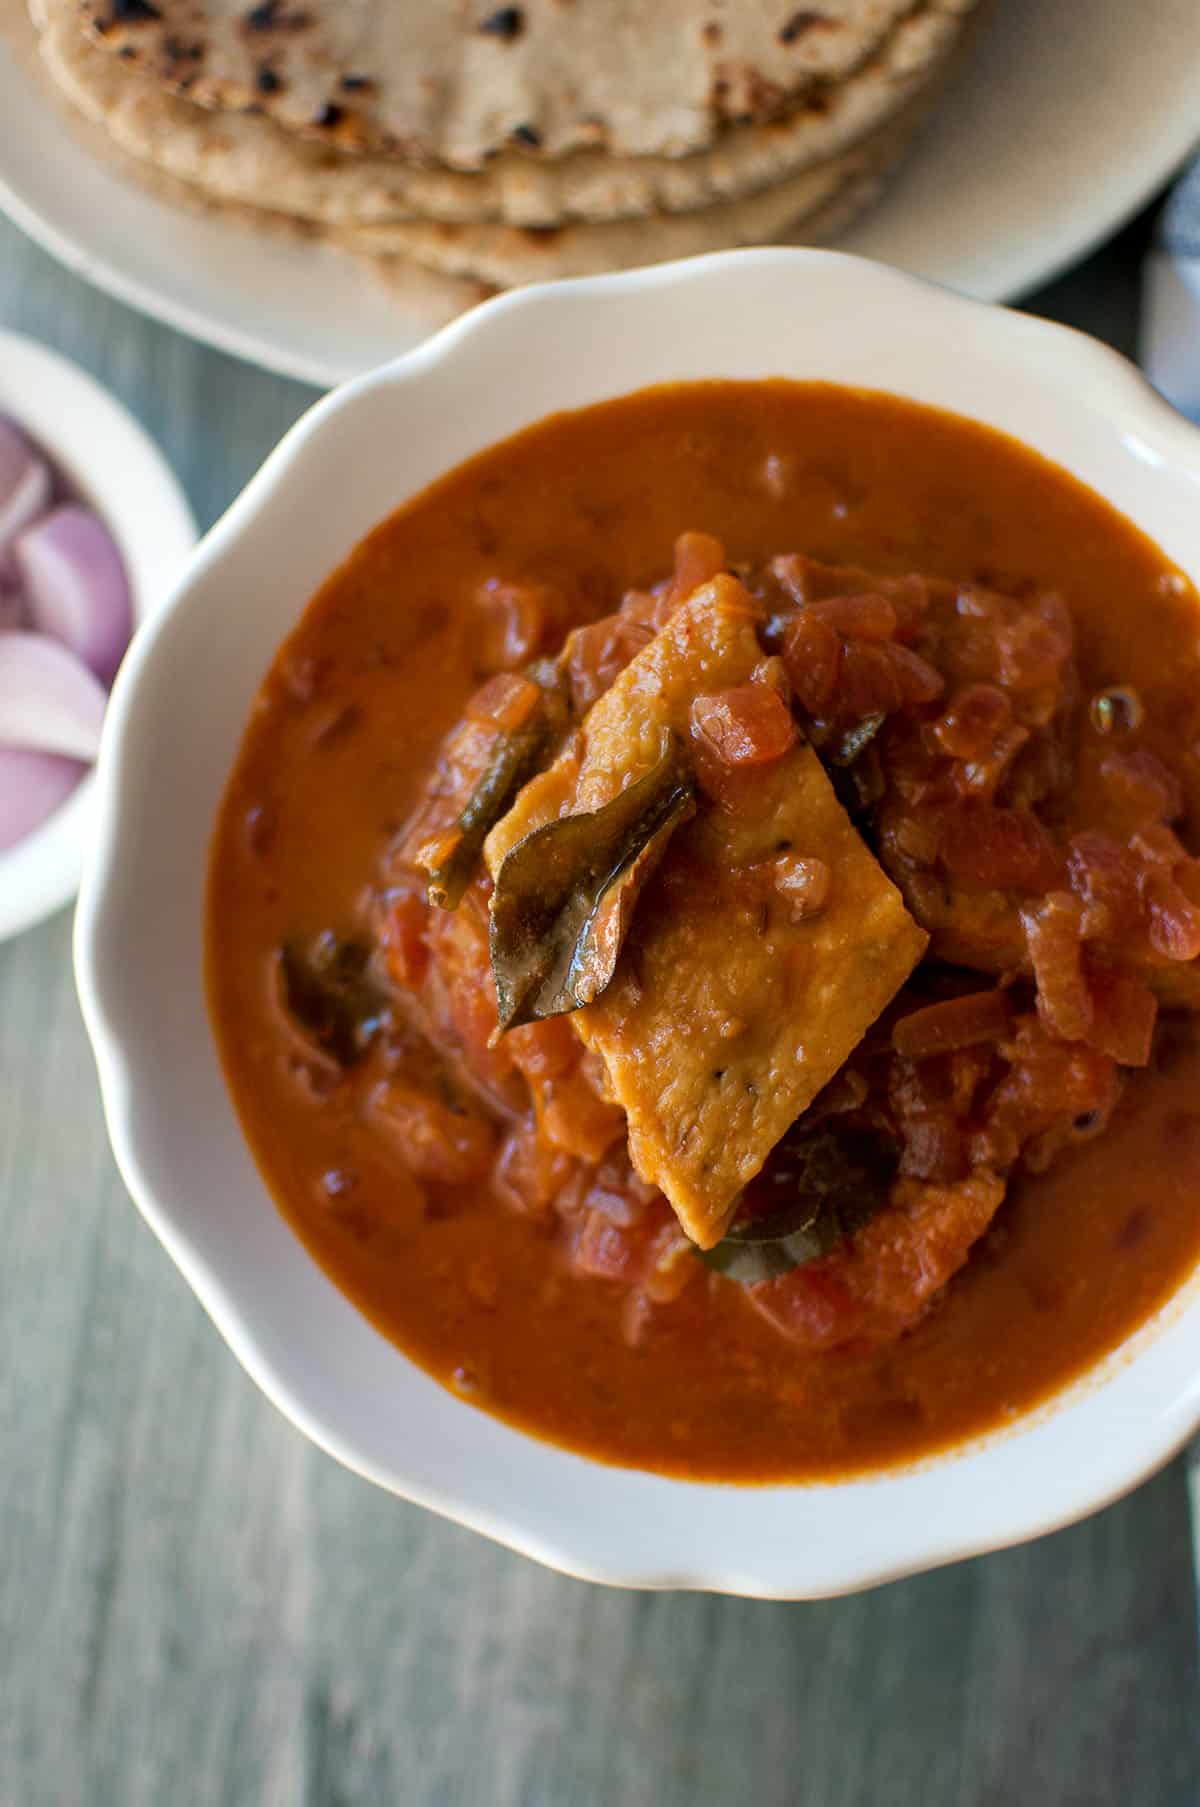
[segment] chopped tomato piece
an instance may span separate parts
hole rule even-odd
[[[662,603],[667,613],[660,618],[664,621],[672,609],[685,601],[698,588],[727,569],[726,553],[722,542],[708,533],[689,531],[679,535],[675,542],[673,574],[662,597]]]
[[[890,1063],[887,1078],[888,1102],[902,1140],[900,1171],[910,1177],[947,1182],[960,1179],[970,1166],[967,1128],[976,1095],[990,1067],[991,1052],[976,1046],[914,1060],[901,1057]]]
[[[777,656],[771,656],[762,660],[751,673],[751,682],[766,684],[773,688],[785,705],[790,709],[792,698],[792,689],[783,660]]]
[[[1082,926],[1083,911],[1078,899],[1068,892],[1053,891],[1039,903],[1020,912],[1037,986],[1037,1010],[1049,1030],[1066,1042],[1087,1041],[1094,1020],[1094,1009],[1088,977],[1083,963]]]
[[[635,1238],[599,1212],[590,1212],[583,1222],[573,1248],[574,1265],[581,1271],[594,1277],[631,1284],[635,1281],[641,1262],[641,1251]]]
[[[1144,982],[1132,975],[1119,973],[1096,973],[1092,977],[1093,1024],[1088,1037],[1090,1044],[1123,1066],[1142,1067],[1149,1063],[1157,1014],[1157,1000]]]
[[[1159,866],[1168,870],[1177,878],[1182,868],[1197,865],[1189,857],[1177,834],[1168,826],[1162,823],[1150,823],[1142,826],[1130,836],[1129,849],[1144,866]]]
[[[1177,962],[1191,961],[1200,955],[1200,909],[1165,869],[1153,869],[1143,876],[1142,894],[1149,926],[1149,937],[1152,947],[1166,959]]]
[[[912,574],[888,580],[886,592],[897,616],[896,640],[903,642],[914,640],[923,625],[930,606],[931,594],[929,581],[918,574]]]
[[[477,690],[467,703],[464,713],[468,719],[493,726],[505,733],[514,732],[527,722],[540,701],[540,687],[531,680],[513,673],[497,673]]]
[[[382,1127],[397,1141],[407,1168],[420,1180],[456,1186],[483,1179],[490,1170],[496,1131],[486,1117],[459,1102],[451,1103],[400,1079],[383,1080],[373,1091],[370,1107],[373,1121]]]
[[[652,1301],[662,1303],[674,1298],[701,1271],[688,1242],[663,1196],[639,1181],[621,1158],[604,1163],[594,1183],[585,1193],[566,1242],[571,1265],[595,1277],[616,1281],[644,1292]]]
[[[627,1225],[641,1222],[652,1208],[657,1212],[659,1221],[668,1221],[669,1208],[658,1189],[641,1179],[632,1167],[626,1148],[614,1152],[593,1171],[590,1184],[585,1188],[582,1199],[582,1209],[600,1211],[616,1222]]]
[[[496,744],[498,732],[492,724],[464,717],[445,739],[424,796],[396,842],[392,856],[396,865],[425,867],[452,852],[459,839],[458,818],[486,770]]]
[[[624,669],[653,636],[653,625],[621,610],[573,631],[568,638],[565,665],[574,711],[580,716],[609,688]]]
[[[941,843],[942,824],[938,811],[885,805],[879,816],[878,825],[879,840],[886,866],[891,855],[893,865],[899,862],[932,868],[937,862]]]
[[[976,765],[992,765],[1010,755],[1014,719],[1011,700],[1003,690],[992,684],[970,684],[957,693],[950,704],[929,730],[930,738],[940,751],[953,759]],[[1026,731],[1017,729],[1017,747],[1029,738]]]
[[[832,626],[806,610],[787,627],[783,644],[783,662],[799,702],[812,716],[821,716],[833,696],[842,660],[842,642]]]
[[[862,1334],[866,1321],[865,1309],[849,1290],[842,1275],[842,1264],[829,1257],[811,1262],[777,1279],[746,1288],[747,1295],[756,1309],[783,1335],[806,1350],[818,1352],[854,1343]]]
[[[853,721],[875,715],[887,715],[901,707],[903,693],[899,676],[886,647],[852,639],[845,646],[838,683],[831,704],[839,718]]]
[[[902,705],[920,705],[933,701],[941,695],[945,687],[942,677],[932,664],[911,649],[897,642],[890,642],[883,648],[900,689]]]
[[[1035,1015],[1020,1018],[1009,1041],[1001,1048],[1009,1070],[986,1102],[980,1131],[972,1137],[974,1159],[1007,1170],[1022,1155],[1027,1166],[1040,1172],[1072,1138],[1076,1130],[1088,1135],[1106,1123],[1121,1089],[1113,1057],[1081,1043],[1068,1044],[1051,1036]]]
[[[1045,828],[1030,811],[965,804],[948,809],[942,817],[940,835],[940,858],[951,875],[967,884],[989,889],[1043,892],[1055,886],[1061,875],[1061,861]]]
[[[803,609],[814,597],[813,576],[817,568],[812,561],[803,555],[795,553],[778,554],[769,561],[768,569],[772,578],[788,601]]]
[[[896,620],[895,633],[899,639],[907,641],[915,637],[925,618],[930,602],[930,581],[916,574],[899,577],[882,577],[862,570],[825,566],[801,554],[783,554],[772,559],[768,566],[770,577],[788,601],[803,610],[811,604],[861,595],[882,596],[890,605]]]
[[[1100,774],[1112,803],[1129,826],[1152,822],[1169,822],[1178,818],[1183,808],[1182,788],[1179,779],[1149,749],[1142,748],[1129,752],[1113,752],[1101,761]]]
[[[1130,853],[1101,831],[1089,830],[1077,834],[1071,839],[1068,855],[1068,871],[1071,887],[1083,905],[1082,931],[1086,939],[1114,942],[1136,933],[1141,915],[1136,864]]]
[[[497,1026],[496,998],[490,963],[487,898],[484,882],[478,881],[470,887],[456,910],[431,910],[426,938],[431,960],[420,997],[437,1044],[461,1060],[472,1076],[495,1100],[509,1108],[525,1090],[514,1073],[511,1053],[504,1043],[494,1049],[489,1045]]]
[[[560,1077],[578,1064],[582,1052],[580,1043],[567,1017],[556,1016],[517,1027],[508,1032],[505,1042],[514,1064],[530,1081]]]
[[[1001,603],[995,626],[996,669],[1000,684],[1015,693],[1027,693],[1058,689],[1064,669],[1073,652],[1073,631],[1070,617],[1060,596],[1048,592],[1038,598],[1036,608],[1002,607],[1008,599],[995,599]]]
[[[697,696],[692,702],[690,714],[692,733],[703,738],[727,767],[760,766],[781,758],[794,744],[798,733],[789,709],[772,686],[762,683],[749,683],[713,694]]]
[[[549,1142],[568,1153],[593,1162],[600,1160],[625,1129],[625,1114],[621,1108],[600,1096],[592,1085],[580,1062],[573,1069],[560,1076],[530,1082],[540,1132]]]
[[[896,612],[891,602],[881,594],[865,593],[824,599],[809,604],[809,612],[813,618],[827,622],[837,633],[848,639],[887,641],[894,636],[897,626]]]
[[[892,1040],[896,1052],[910,1059],[920,1059],[978,1045],[995,1043],[1009,1032],[1011,1022],[1008,1001],[1002,989],[993,988],[927,1005],[900,1018],[893,1027]]]
[[[478,630],[472,641],[471,654],[477,669],[485,671],[514,671],[534,658],[561,628],[567,612],[565,599],[549,586],[505,582],[492,578],[476,593],[475,602],[479,617]]]
[[[415,989],[422,983],[428,966],[429,954],[424,936],[430,913],[424,878],[415,874],[401,873],[388,887],[382,900],[380,943],[387,972],[394,983],[402,988]]]
[[[538,1214],[549,1213],[556,1200],[578,1173],[578,1163],[570,1156],[545,1141],[539,1133],[534,1119],[530,1116],[514,1127],[505,1138],[492,1173],[492,1184],[503,1199],[518,1210]]]
[[[950,1279],[965,1263],[973,1245],[988,1227],[1004,1197],[1005,1183],[998,1175],[981,1169],[949,1186],[902,1178],[895,1186],[891,1204],[873,1218],[855,1238],[845,1257],[847,1285],[861,1303],[865,1320],[859,1335],[866,1341],[887,1342],[919,1320]]]
[[[695,1258],[693,1245],[683,1233],[672,1215],[660,1225],[650,1242],[641,1278],[641,1291],[654,1304],[664,1304],[675,1300],[700,1275],[701,1269]]]

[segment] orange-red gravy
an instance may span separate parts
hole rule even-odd
[[[1144,740],[1182,775],[1194,825],[1200,787],[1200,601],[1151,544],[1098,497],[1012,440],[949,415],[833,386],[774,383],[668,387],[543,422],[455,471],[377,528],[319,591],[275,663],[241,745],[214,834],[208,903],[208,985],[224,1069],[248,1140],[279,1208],[325,1270],[380,1329],[444,1383],[521,1427],[603,1459],[693,1477],[762,1481],[847,1473],[914,1457],[1023,1412],[1113,1347],[1169,1296],[1200,1256],[1200,1039],[1189,1023],[1164,1022],[1155,1069],[1132,1076],[1107,1135],[1065,1157],[1047,1177],[1015,1180],[996,1224],[928,1319],[895,1346],[872,1354],[804,1356],[747,1307],[732,1282],[707,1280],[657,1315],[637,1348],[622,1338],[618,1289],[559,1269],[545,1230],[477,1190],[428,1218],[395,1149],[381,1144],[340,1093],[315,1101],[293,1077],[270,983],[272,953],[283,940],[345,922],[416,797],[438,745],[479,677],[471,663],[470,596],[490,576],[564,584],[597,616],[668,569],[674,536],[692,527],[720,536],[735,561],[798,549],[827,562],[992,582],[1024,578],[1064,593],[1075,619],[1084,685],[1132,684],[1149,711]],[[359,1178],[351,1195],[332,1198],[322,1176],[351,1168]]]

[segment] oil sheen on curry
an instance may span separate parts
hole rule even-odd
[[[264,680],[215,827],[208,905],[208,987],[226,1076],[249,1142],[279,1208],[323,1268],[376,1326],[461,1397],[528,1430],[601,1459],[674,1474],[752,1482],[845,1474],[904,1461],[1013,1419],[1113,1348],[1177,1288],[1200,1254],[1200,996],[1200,603],[1188,584],[1114,509],[1018,444],[966,421],[866,392],[780,382],[667,387],[543,422],[455,471],[382,523],[320,589]]]

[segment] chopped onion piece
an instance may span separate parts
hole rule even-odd
[[[110,684],[131,637],[132,617],[129,586],[121,555],[107,527],[88,509],[71,503],[57,508],[18,537],[12,555],[28,600],[33,627],[58,639],[80,657],[106,686]]]
[[[89,761],[96,756],[107,695],[95,676],[69,651],[54,639],[35,633],[15,632],[0,635],[0,746],[12,746]]]
[[[75,788],[87,768],[82,762],[53,754],[0,745],[0,851],[15,845],[51,815]]]
[[[8,568],[11,544],[15,537],[50,506],[53,482],[49,466],[37,454],[26,438],[13,423],[0,415],[0,576]]]

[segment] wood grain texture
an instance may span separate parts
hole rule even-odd
[[[129,1203],[111,1163],[70,973],[67,915],[0,949],[0,1797],[4,1807],[391,1807],[593,1807],[642,1802],[658,1807],[958,1807],[1193,1807],[1200,1795],[1194,1608],[1182,1463],[1089,1522],[1035,1544],[840,1602],[792,1607],[686,1595],[636,1596],[567,1581],[377,1492],[310,1448],[257,1394]],[[0,225],[0,318],[73,354],[133,405],[182,473],[202,522],[213,519],[309,398],[307,391],[201,349],[97,296]],[[1120,337],[1130,334],[1129,240],[1043,304]]]

